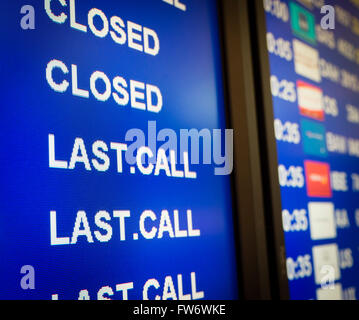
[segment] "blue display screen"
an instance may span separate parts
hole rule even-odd
[[[23,1],[14,0],[2,2],[0,68],[1,72],[0,137],[2,149],[0,153],[1,182],[0,203],[0,299],[137,299],[237,299],[238,295],[230,174],[214,174],[222,165],[215,154],[209,160],[203,148],[205,136],[218,145],[218,131],[226,129],[222,66],[216,1],[108,0],[60,0],[30,1],[33,8],[23,8]],[[200,132],[199,153],[200,164],[193,164],[179,133],[191,129]],[[188,145],[197,146],[194,139]]]
[[[279,180],[281,187],[283,225],[287,256],[287,269],[291,299],[356,299],[359,282],[358,264],[359,260],[359,70],[359,10],[358,1],[303,1],[264,0],[267,23],[267,40],[271,73],[271,87],[273,99],[275,133],[277,142]]]

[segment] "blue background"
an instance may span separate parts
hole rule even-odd
[[[287,209],[292,213],[294,209],[307,209],[308,202],[333,202],[336,209],[346,209],[350,222],[350,228],[337,230],[337,239],[312,241],[310,237],[310,228],[304,232],[286,232],[285,239],[287,256],[296,260],[298,256],[312,255],[312,247],[317,245],[337,243],[339,249],[351,248],[353,254],[354,264],[353,268],[341,270],[341,279],[337,282],[342,284],[343,291],[350,287],[359,288],[359,274],[358,270],[359,256],[358,246],[359,242],[359,230],[355,222],[355,210],[359,208],[358,192],[352,192],[351,173],[359,173],[359,158],[329,152],[327,157],[304,154],[302,135],[301,143],[297,145],[277,141],[278,163],[285,165],[288,169],[291,165],[304,167],[304,160],[311,160],[329,163],[332,171],[347,172],[349,192],[333,192],[333,197],[328,199],[307,198],[306,186],[301,189],[282,187],[281,192],[283,209]],[[324,94],[337,99],[339,111],[339,116],[335,118],[326,114],[324,122],[314,120],[300,115],[298,105],[298,99],[295,103],[287,102],[273,96],[274,117],[284,122],[288,121],[299,124],[304,119],[323,124],[327,131],[350,138],[359,139],[359,125],[347,122],[345,105],[350,104],[358,107],[359,94],[344,88],[340,85],[322,77],[321,84],[312,81],[295,73],[294,60],[289,62],[271,53],[269,58],[272,75],[276,75],[279,80],[285,79],[294,83],[298,80],[302,80],[310,84],[320,87]],[[343,57],[336,49],[332,50],[317,41],[316,45],[311,45],[301,38],[294,36],[291,26],[291,20],[284,22],[267,12],[267,31],[272,33],[276,39],[281,38],[291,42],[296,38],[319,51],[319,56],[329,62],[359,76],[359,66]],[[306,278],[290,281],[290,294],[292,299],[316,299],[316,290],[321,287],[315,284],[313,259],[311,259],[313,268],[312,276]],[[343,26],[337,21],[334,30],[328,30],[334,33],[335,39],[342,38],[359,48],[359,37],[354,34],[347,28]],[[324,3],[332,6],[339,5],[355,17],[359,18],[359,10],[348,1],[328,1]],[[321,20],[320,8],[309,9],[303,6],[302,7],[314,14],[317,26]],[[280,0],[289,7],[290,0]],[[301,1],[295,1],[299,6]]]
[[[84,138],[88,153],[94,141],[124,142],[125,132],[132,128],[139,128],[147,132],[147,121],[157,121],[157,128],[188,129],[225,128],[221,58],[216,5],[215,1],[189,1],[186,13],[159,0],[103,1],[76,1],[77,22],[87,25],[87,13],[92,8],[100,8],[108,18],[115,15],[155,30],[159,36],[161,48],[156,57],[114,43],[109,35],[104,40],[94,36],[89,29],[86,34],[69,27],[69,19],[63,24],[55,24],[46,14],[43,1],[29,1],[36,8],[36,30],[23,31],[20,27],[20,11],[23,1],[13,0],[2,3],[1,20],[0,83],[1,91],[0,110],[1,172],[0,195],[0,299],[51,299],[51,294],[58,293],[60,299],[77,299],[80,289],[88,289],[91,299],[95,299],[100,288],[108,285],[115,291],[116,284],[133,281],[135,288],[129,291],[129,299],[142,299],[142,286],[148,279],[156,278],[162,286],[166,275],[172,275],[176,288],[177,274],[183,274],[185,294],[190,292],[190,272],[196,272],[198,290],[203,290],[207,299],[237,299],[237,280],[232,215],[230,177],[214,176],[214,165],[195,166],[199,179],[187,180],[130,174],[128,167],[123,174],[116,174],[113,159],[109,172],[85,171],[80,164],[73,170],[50,169],[48,162],[48,133],[56,136],[56,158],[69,160],[75,137]],[[91,94],[88,100],[71,95],[71,85],[64,95],[50,89],[45,76],[46,65],[53,59],[62,60],[70,69],[71,63],[78,66],[79,87],[89,89],[89,77],[96,70],[102,71],[111,79],[117,75],[155,85],[161,89],[165,105],[160,113],[156,114],[117,105],[112,98],[105,103],[97,101]],[[50,214],[50,210],[56,210],[59,235],[71,236],[78,209],[85,210],[91,227],[96,213],[100,210],[131,210],[131,218],[126,225],[127,242],[120,242],[116,220],[112,221],[114,235],[110,242],[89,244],[82,239],[74,246],[50,246]],[[132,240],[131,234],[138,231],[139,216],[146,209],[152,209],[158,216],[163,209],[171,210],[178,209],[184,214],[186,209],[192,209],[194,227],[201,230],[200,238],[169,239],[167,234],[161,240]],[[23,291],[20,287],[20,268],[24,265],[33,265],[36,272],[36,290]],[[122,295],[116,292],[113,299],[119,299]],[[61,9],[55,0],[52,7]]]

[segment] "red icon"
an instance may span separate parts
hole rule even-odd
[[[300,113],[302,115],[316,120],[323,121],[325,117],[324,109],[323,104],[323,93],[320,88],[299,80],[297,83],[298,100]]]
[[[329,164],[320,162],[310,161],[305,161],[304,164],[305,168],[307,191],[308,197],[327,198],[332,197],[332,193],[330,179],[330,168]]]

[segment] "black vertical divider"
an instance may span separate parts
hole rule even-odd
[[[263,1],[259,0],[218,0],[222,33],[222,48],[226,95],[227,115],[229,126],[234,129],[234,156],[233,193],[235,213],[235,224],[237,248],[239,283],[241,290],[241,297],[248,300],[289,299],[289,291],[286,270],[286,262],[284,238],[282,223],[280,189],[278,179],[278,167],[274,132],[272,100],[269,81],[270,77],[269,64],[266,43],[266,28]]]
[[[263,1],[247,1],[250,3],[249,8],[249,13],[252,18],[251,20],[253,59],[256,74],[255,83],[258,113],[258,121],[262,129],[260,132],[261,154],[263,177],[266,188],[264,193],[267,212],[266,216],[267,220],[268,239],[270,256],[272,259],[272,283],[271,290],[274,298],[289,299],[289,291],[287,274],[286,269],[286,256],[284,234],[282,223],[282,211],[280,189],[278,174],[278,164],[277,151],[274,127],[274,118],[272,98],[270,84],[270,70],[266,36],[267,31],[265,14],[263,5]]]

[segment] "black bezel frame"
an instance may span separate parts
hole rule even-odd
[[[219,15],[221,31],[223,66],[225,78],[224,82],[227,110],[227,122],[234,131],[234,171],[232,175],[233,205],[235,213],[235,223],[240,297],[247,300],[270,299],[289,299],[289,290],[286,269],[286,260],[284,234],[282,226],[281,201],[278,174],[278,169],[272,99],[269,81],[270,77],[269,61],[266,40],[266,22],[263,1],[253,0],[218,0]]]

